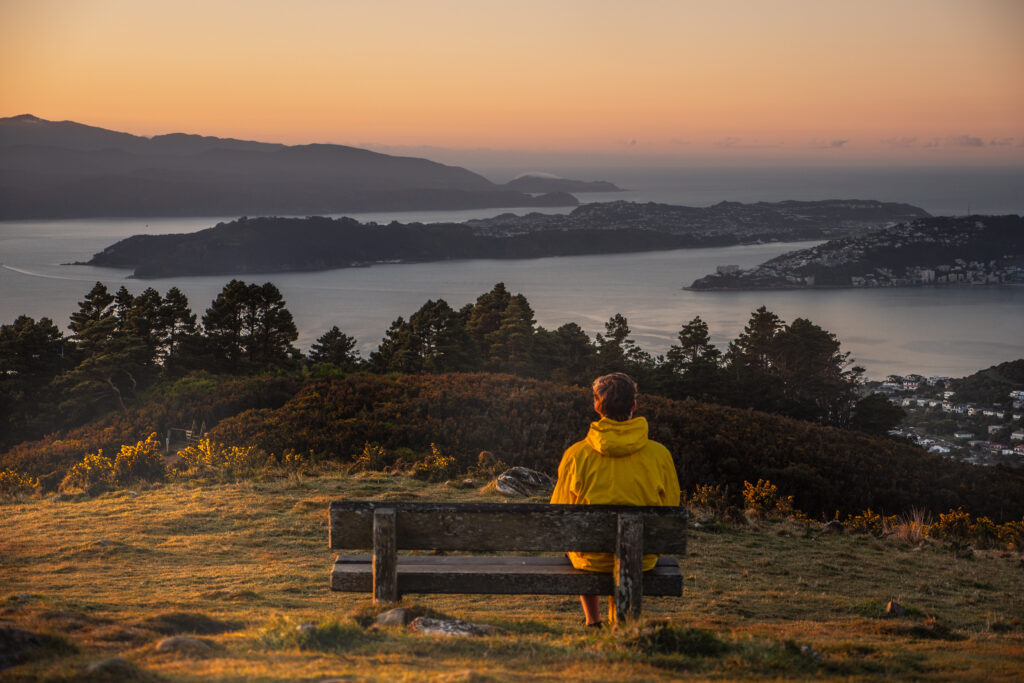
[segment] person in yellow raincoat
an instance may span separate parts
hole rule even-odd
[[[648,423],[644,417],[635,417],[637,385],[627,374],[618,372],[597,378],[593,384],[594,408],[601,418],[591,424],[586,438],[574,444],[565,451],[558,470],[558,479],[550,502],[554,504],[573,504],[652,505],[678,506],[680,501],[680,488],[672,456],[664,446],[648,439]],[[569,560],[578,569],[601,572],[613,572],[614,558],[611,553],[588,553],[568,552]],[[597,595],[580,595],[587,626],[601,626],[601,619]],[[645,571],[654,567],[657,555],[643,555],[643,567]]]

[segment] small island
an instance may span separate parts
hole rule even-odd
[[[748,270],[742,270],[732,266],[719,266],[718,270],[693,282],[687,289],[702,291],[781,289],[899,287],[915,286],[1024,284],[1024,219],[1015,215],[1002,216],[930,217],[859,235],[832,240],[812,248],[789,252]]]
[[[523,174],[502,186],[507,189],[529,194],[541,194],[557,192],[573,193],[614,192],[623,192],[623,189],[608,181],[585,181],[562,178],[550,174],[534,172]]]
[[[863,232],[894,221],[928,214],[915,206],[859,200],[741,204],[727,201],[705,208],[619,201],[582,205],[568,214],[504,214],[491,219],[439,224],[362,223],[350,218],[242,218],[190,234],[136,235],[109,246],[83,265],[132,268],[137,278],[324,270],[387,263],[406,263],[478,258],[511,259],[652,251],[775,241],[796,241]]]

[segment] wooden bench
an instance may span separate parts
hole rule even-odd
[[[330,504],[329,546],[336,550],[374,550],[372,555],[338,555],[331,576],[332,591],[372,592],[375,602],[396,602],[406,593],[575,594],[611,594],[610,615],[612,622],[640,617],[642,595],[682,595],[682,576],[677,560],[665,553],[685,554],[688,510],[678,507],[583,506],[578,505],[337,501]],[[564,555],[548,556],[398,554],[398,550],[427,551],[465,551],[481,553],[522,552],[610,552],[616,555],[616,570],[610,574],[575,570]],[[662,554],[655,569],[641,572],[641,558],[644,553]]]

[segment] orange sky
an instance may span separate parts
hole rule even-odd
[[[326,142],[359,145],[588,151],[635,156],[949,160],[988,163],[1024,162],[1024,0],[659,0],[291,1],[161,0],[0,0],[0,117],[28,113],[49,119],[66,119],[146,135],[180,131],[291,143]]]

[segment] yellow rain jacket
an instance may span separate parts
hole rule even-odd
[[[559,467],[557,483],[550,502],[554,504],[573,504],[650,505],[678,506],[680,501],[680,489],[674,463],[670,453],[664,446],[648,439],[648,424],[645,418],[638,417],[622,422],[604,418],[591,424],[587,437],[566,450]],[[614,556],[609,553],[588,553],[568,552],[569,557],[575,568],[601,572],[612,572],[614,567]],[[657,561],[657,555],[644,554],[643,570],[650,570]]]

